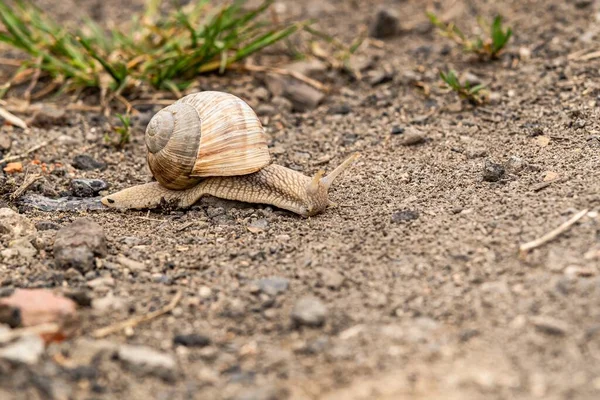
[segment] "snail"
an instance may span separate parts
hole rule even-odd
[[[153,209],[165,202],[177,208],[188,208],[205,195],[250,203],[267,204],[304,216],[314,216],[324,211],[327,207],[335,204],[328,199],[328,191],[335,179],[352,164],[359,154],[352,155],[325,177],[322,169],[311,178],[291,169],[272,163],[267,143],[267,136],[258,117],[248,104],[232,94],[214,91],[204,91],[185,96],[161,110],[151,118],[145,133],[145,142],[147,149],[147,163],[156,181],[128,188],[103,197],[101,201],[105,206],[120,209]]]

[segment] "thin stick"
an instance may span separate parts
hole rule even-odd
[[[138,316],[106,327],[95,330],[91,335],[95,338],[102,338],[127,328],[131,328],[136,326],[141,323],[149,321],[165,314],[171,311],[176,307],[182,296],[182,292],[178,291],[169,304],[161,309],[147,314]]]
[[[5,119],[6,120],[11,124],[21,128],[25,130],[26,129],[28,128],[26,123],[23,120],[11,113],[7,110],[1,107],[0,108],[0,117]]]
[[[43,59],[40,56],[36,61],[36,65],[40,65],[35,69],[34,74],[32,78],[30,83],[24,93],[23,96],[26,102],[29,103],[31,99],[31,94],[33,90],[37,84],[41,73],[41,64]]]
[[[0,164],[7,162],[14,161],[25,157],[31,153],[36,151],[52,142],[53,141],[57,139],[58,139],[59,135],[56,136],[41,143],[31,148],[23,153],[17,155],[11,156],[6,157],[0,160]]]
[[[18,198],[34,183],[42,177],[42,176],[38,174],[34,174],[27,177],[26,177],[21,185],[14,193],[10,195],[10,199],[14,201],[14,200]]]
[[[268,72],[277,74],[290,76],[311,86],[319,90],[327,91],[326,86],[322,84],[322,83],[296,71],[287,70],[282,68],[261,66],[251,65],[236,65],[231,67],[231,69],[235,69],[248,71],[255,72]]]
[[[40,335],[45,334],[56,333],[60,331],[60,325],[56,323],[46,323],[39,325],[28,327],[13,329],[6,333],[0,333],[0,343],[5,343],[20,337],[27,335],[31,335],[35,334]]]
[[[570,219],[561,225],[557,228],[549,232],[543,236],[539,238],[521,245],[519,248],[521,254],[524,255],[528,251],[536,248],[541,246],[554,239],[566,231],[584,216],[587,214],[588,210],[586,209],[581,211],[575,215]]]
[[[572,58],[572,60],[581,61],[588,61],[600,57],[600,51],[594,51],[583,55],[576,55],[578,56]]]

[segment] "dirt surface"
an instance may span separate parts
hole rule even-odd
[[[478,62],[427,27],[422,0],[392,2],[324,0],[295,5],[290,1],[279,1],[278,10],[287,17],[319,17],[321,27],[349,42],[359,25],[371,23],[377,2],[398,12],[403,31],[377,45],[362,48],[357,58],[371,61],[360,80],[339,72],[326,72],[323,80],[333,88],[319,108],[303,113],[281,112],[263,119],[276,163],[313,175],[320,167],[329,170],[357,150],[363,156],[332,190],[331,198],[340,205],[310,219],[267,207],[206,198],[190,210],[45,212],[29,209],[7,198],[29,173],[42,173],[39,159],[49,171],[26,193],[57,197],[69,190],[72,178],[99,178],[111,184],[109,192],[149,181],[143,142],[144,123],[160,106],[147,110],[137,119],[132,142],[121,152],[103,143],[106,119],[93,113],[67,112],[67,123],[25,132],[5,125],[0,132],[11,139],[13,155],[59,133],[63,136],[22,160],[25,172],[0,175],[5,206],[18,210],[32,222],[51,221],[61,228],[86,215],[103,228],[109,252],[88,273],[57,269],[51,247],[57,231],[38,229],[36,256],[0,261],[2,292],[7,296],[13,288],[50,288],[59,294],[77,291],[92,299],[92,306],[78,308],[81,324],[76,337],[48,347],[36,365],[1,365],[1,399],[146,399],[597,399],[600,395],[600,130],[598,115],[600,59],[568,59],[571,53],[597,50],[599,2],[554,0],[437,2],[439,15],[446,13],[465,28],[475,26],[476,17],[501,12],[516,34],[500,61]],[[438,71],[450,67],[477,75],[495,93],[488,105],[472,108],[439,86]],[[122,363],[110,350],[123,343],[144,346],[174,357],[177,364],[168,371],[143,373]],[[271,102],[261,98],[262,76],[232,75],[199,79],[197,88],[227,91],[246,99],[254,108]],[[163,307],[179,292],[183,295],[173,312],[100,340],[90,336],[95,329]],[[315,296],[325,307],[323,326],[298,326],[292,318],[296,304],[305,296]],[[520,257],[518,245],[544,235],[585,208],[590,212],[557,239]],[[107,164],[105,169],[82,171],[72,167],[74,157],[83,153]],[[174,344],[175,336],[193,333],[211,341],[195,348]],[[426,140],[408,147],[402,142],[411,129],[418,129]],[[282,289],[260,288],[263,277],[287,283]],[[144,264],[139,270],[124,265],[122,256]],[[380,84],[371,84],[376,74],[386,77]],[[557,176],[556,180],[541,189],[540,183]],[[107,11],[101,18],[120,18]],[[41,7],[53,8],[48,0]]]

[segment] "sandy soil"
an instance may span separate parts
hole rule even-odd
[[[205,199],[188,211],[48,213],[20,208],[32,222],[51,221],[63,226],[82,216],[89,216],[105,230],[110,254],[97,262],[97,269],[82,276],[55,269],[51,246],[56,230],[38,231],[49,251],[40,251],[32,260],[0,264],[2,288],[45,287],[61,292],[80,290],[94,300],[113,295],[123,300],[117,309],[80,308],[82,323],[78,338],[50,346],[37,366],[2,368],[1,398],[107,399],[111,398],[204,399],[592,399],[600,397],[600,134],[598,115],[600,60],[569,60],[574,51],[597,49],[599,3],[551,0],[495,1],[438,2],[440,15],[450,9],[461,26],[473,26],[476,16],[501,12],[516,32],[508,50],[498,62],[479,63],[427,28],[423,1],[382,2],[399,13],[407,31],[384,41],[383,48],[367,47],[359,55],[373,62],[364,79],[357,81],[335,71],[325,77],[333,89],[323,104],[313,111],[264,118],[276,162],[311,175],[321,168],[331,169],[355,150],[363,155],[331,192],[339,206],[309,220],[269,207]],[[102,142],[106,121],[99,115],[69,112],[68,126],[34,128],[29,135],[5,125],[1,132],[12,139],[13,152],[21,152],[61,131],[65,136],[22,160],[28,172],[40,172],[30,160],[62,164],[29,191],[58,196],[73,178],[101,178],[117,190],[150,180],[143,143],[143,117],[125,151],[117,151]],[[105,340],[146,346],[174,355],[178,363],[173,376],[140,375],[107,356],[87,356],[101,345],[89,336],[93,329],[164,306],[180,289],[184,297],[172,313]],[[282,0],[282,12],[290,16],[319,16],[325,29],[349,41],[358,25],[370,22],[379,1],[310,1],[301,6]],[[496,94],[492,103],[473,109],[439,87],[438,71],[450,67],[475,74]],[[226,91],[241,96],[257,108],[256,88],[264,86],[261,76],[201,77],[198,87]],[[290,316],[295,303],[305,295],[315,295],[327,308],[324,327],[295,327]],[[585,208],[591,211],[565,234],[520,258],[518,245],[541,236]],[[270,277],[287,278],[290,287],[275,296],[257,292],[255,280]],[[211,344],[200,349],[173,345],[175,334],[198,333],[210,338]],[[82,171],[71,168],[72,158],[84,153],[108,164],[106,170]],[[427,139],[414,147],[402,145],[403,134],[391,135],[393,127],[420,129]],[[497,183],[484,180],[485,164],[491,162],[504,165],[507,170]],[[6,195],[22,182],[24,173],[0,176]],[[145,263],[146,270],[130,272],[117,261],[121,255]],[[58,359],[93,368],[92,375],[77,374]],[[387,71],[391,79],[373,87],[368,75]],[[114,281],[90,288],[87,281],[110,276]],[[538,185],[555,172],[560,179],[540,190]],[[429,97],[412,81],[416,78],[430,89]],[[259,220],[263,230],[251,232],[247,227]],[[351,109],[347,114],[333,113],[343,104]],[[4,205],[20,209],[4,195]],[[521,47],[530,50],[530,58],[522,57]],[[109,10],[102,18],[120,17]]]

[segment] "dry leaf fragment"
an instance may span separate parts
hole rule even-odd
[[[0,117],[4,119],[9,123],[12,125],[19,127],[23,129],[27,129],[28,128],[26,123],[21,119],[16,116],[5,109],[1,107],[0,108]]]

